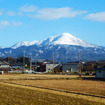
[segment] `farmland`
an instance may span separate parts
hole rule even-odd
[[[94,81],[84,80],[14,80],[16,81],[12,80],[7,82],[10,82],[20,84],[29,85],[41,87],[56,89],[63,90],[71,91],[76,92],[88,94],[92,94],[96,95],[105,96],[105,82]]]
[[[84,94],[92,95],[101,96],[105,97],[105,82],[103,81],[98,81],[86,80],[78,79],[78,76],[74,75],[51,75],[25,74],[13,74],[9,75],[0,75],[0,100],[0,104],[5,104],[9,103],[10,105],[14,103],[17,104],[22,105],[26,104],[25,105],[33,104],[31,105],[50,105],[48,104],[55,105],[71,105],[69,104],[76,105],[104,105],[105,103],[105,98],[93,97],[91,96],[81,95]],[[70,92],[83,93],[81,94],[77,94],[69,93]],[[68,91],[68,93],[65,92],[66,91]],[[5,96],[5,100],[4,98]],[[59,90],[61,91],[58,91]]]
[[[8,74],[6,75],[0,75],[0,79],[59,79],[64,78],[62,79],[67,78],[76,78],[80,76],[76,75],[71,75],[73,76],[69,75],[54,75],[40,74]]]
[[[18,87],[0,84],[0,104],[3,105],[31,105],[29,104],[34,105],[72,105],[70,104],[75,105],[81,105],[79,104],[86,105],[94,105],[92,104],[97,105],[104,105],[103,103],[95,102],[81,99],[72,97],[71,96],[67,96],[60,94],[62,95],[56,94],[55,94],[43,91],[39,91],[34,89],[28,88]]]

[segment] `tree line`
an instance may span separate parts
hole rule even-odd
[[[0,61],[5,61],[11,64],[14,63],[23,63],[27,64],[30,63],[30,58],[21,56],[21,57],[16,58],[10,57],[0,58]]]

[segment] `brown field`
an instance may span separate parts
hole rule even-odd
[[[72,97],[72,95],[64,94],[57,92],[59,93],[51,92],[53,93],[43,90],[45,91],[43,91],[39,89],[32,88],[21,86],[17,86],[8,84],[0,83],[0,105],[104,105],[104,103],[99,101],[97,102],[94,101],[95,99],[96,98],[92,99],[93,101],[81,98],[77,98],[77,95],[76,97]]]
[[[55,89],[64,90],[75,92],[77,92],[87,94],[92,94],[96,95],[105,96],[105,82],[103,81],[98,81],[82,80],[11,80],[7,82],[10,82],[19,84],[30,85],[42,87]]]
[[[70,91],[80,93],[97,95],[101,96],[105,96],[105,82],[103,81],[81,80],[83,79],[78,80],[79,75],[51,75],[43,74],[45,75],[39,74],[11,74],[7,75],[0,75],[0,105],[10,105],[14,103],[14,104],[19,105],[30,105],[28,104],[35,105],[50,105],[48,104],[55,105],[104,105],[105,103],[105,99],[103,99],[101,98],[88,96],[75,94],[71,93],[62,92],[46,89],[44,89],[45,88],[55,89],[65,91]],[[42,87],[44,88],[39,88],[27,86],[15,85],[17,84],[28,85],[36,86],[38,87]],[[11,83],[17,83],[15,84],[10,84]],[[5,83],[6,82],[8,83]]]
[[[0,75],[0,79],[45,79],[56,78],[60,79],[58,78],[76,78],[80,76],[76,75],[57,75],[43,74],[6,74],[8,75],[4,74],[6,75]]]

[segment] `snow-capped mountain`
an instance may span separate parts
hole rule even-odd
[[[31,54],[32,60],[35,61],[35,58],[40,59],[53,59],[52,54],[54,54],[54,58],[55,62],[63,62],[78,61],[79,59],[79,54],[82,50],[82,57],[83,61],[96,60],[105,60],[105,47],[100,46],[102,47],[96,46],[94,45],[81,40],[68,33],[64,33],[62,34],[57,36],[53,36],[44,40],[40,41],[35,41],[29,42],[23,41],[25,42],[20,42],[16,44],[11,47],[7,48],[0,48],[0,57],[8,57],[6,56],[13,57],[18,57],[23,56],[23,52],[25,51],[25,56],[30,57],[30,53]]]
[[[53,36],[49,38],[42,41],[41,44],[42,45],[73,45],[85,47],[95,47],[95,45],[93,45],[81,40],[78,38],[77,38],[72,35],[68,33],[64,33],[62,34],[57,36]]]
[[[41,41],[35,41],[35,40],[31,42],[24,41],[22,42],[17,43],[11,47],[11,48],[15,49],[22,46],[26,46],[39,45],[45,45],[43,46],[50,45],[73,45],[85,47],[97,47],[94,45],[81,40],[80,39],[75,37],[72,35],[68,33],[63,33],[63,34],[55,36],[51,36],[51,37]]]
[[[25,41],[16,43],[16,44],[10,47],[13,49],[15,49],[22,46],[30,46],[38,43],[38,41],[33,40],[35,41],[29,42]]]

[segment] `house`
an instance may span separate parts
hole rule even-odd
[[[78,72],[79,70],[79,63],[65,63],[63,64],[62,65],[62,71],[65,72]]]
[[[89,62],[85,62],[83,65],[82,72],[84,72],[86,74],[93,74],[95,71],[97,67],[98,63],[94,61],[92,62],[93,61]]]
[[[96,70],[96,78],[105,78],[105,68],[99,68],[97,69]]]
[[[52,60],[44,59],[39,59],[35,61],[37,62],[37,64],[45,65],[46,64],[54,62]]]
[[[11,68],[8,62],[4,61],[0,61],[0,74],[7,74],[10,70],[11,72]]]
[[[46,64],[51,64],[53,62],[51,60],[43,59],[38,59],[36,62],[36,67],[37,67],[35,71],[40,72],[46,72]]]
[[[46,64],[46,70],[47,74],[49,72],[54,72],[54,69],[60,64]]]

